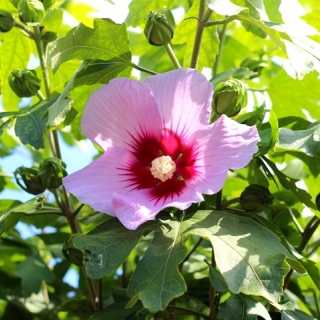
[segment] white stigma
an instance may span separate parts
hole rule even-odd
[[[152,161],[150,170],[152,175],[156,178],[164,182],[167,180],[172,178],[173,174],[176,170],[176,165],[175,163],[170,156],[162,156],[157,158]]]

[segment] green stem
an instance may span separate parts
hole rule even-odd
[[[293,213],[290,207],[287,208],[292,219],[297,228],[302,235],[304,233],[304,229],[301,226]]]
[[[217,75],[219,68],[222,55],[223,48],[225,40],[226,31],[226,27],[227,25],[225,24],[222,29],[219,33],[219,40],[220,38],[219,47],[219,51],[216,57],[214,64],[213,71],[213,75]]]
[[[182,68],[181,67],[181,66],[172,49],[170,45],[171,44],[166,44],[168,45],[164,45],[164,49],[165,49],[173,64],[176,69]]]
[[[209,20],[212,13],[212,10],[208,9],[205,13],[205,5],[206,1],[205,0],[201,0],[199,8],[198,21],[196,33],[193,50],[190,64],[190,68],[194,68],[194,70],[197,66],[198,61],[200,52],[202,38],[205,25],[205,23]]]
[[[207,22],[204,23],[204,27],[208,27],[217,25],[221,25],[226,24],[233,21],[237,19],[235,16],[231,16],[225,19],[213,21]]]
[[[179,267],[179,271],[181,272],[183,265],[190,257],[195,251],[201,243],[203,239],[204,238],[199,238],[199,240],[197,242],[186,256],[182,262],[180,263]]]
[[[221,209],[222,211],[228,208],[228,206],[235,203],[239,203],[240,199],[240,197],[236,198],[235,198],[225,202],[221,205]]]
[[[130,65],[134,68],[140,71],[153,75],[156,75],[159,74],[153,71],[140,66],[135,64],[132,62]]]
[[[19,23],[20,22],[15,21],[15,25],[14,26],[24,31],[30,38],[34,39],[36,38],[36,34],[33,32],[23,24]]]

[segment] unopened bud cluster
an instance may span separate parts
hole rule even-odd
[[[47,189],[55,189],[61,186],[62,182],[62,178],[67,175],[65,168],[66,166],[64,162],[59,159],[55,158],[49,158],[41,161],[38,167],[27,168],[23,166],[19,167],[14,173],[15,178],[17,183],[21,188],[27,192],[35,195],[39,194],[43,192]]]
[[[40,79],[38,79],[37,75],[35,71],[36,70],[23,69],[25,70],[16,70],[12,71],[12,72],[8,78],[8,81],[11,88],[15,93],[18,97],[30,97],[36,95],[38,91],[40,88]]]

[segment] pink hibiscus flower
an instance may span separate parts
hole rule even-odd
[[[238,169],[246,166],[256,151],[259,138],[256,128],[240,124],[224,116],[209,126],[213,90],[211,85],[202,74],[192,69],[179,69],[167,73],[148,77],[144,82],[123,78],[114,79],[93,93],[87,103],[81,123],[83,133],[89,138],[103,148],[104,154],[85,168],[64,178],[63,182],[67,190],[73,194],[82,202],[101,212],[117,217],[127,229],[135,229],[144,222],[151,220],[165,207],[174,207],[183,210],[187,208],[193,203],[204,201],[202,194],[212,194],[218,192],[223,186],[227,176],[228,169]]]

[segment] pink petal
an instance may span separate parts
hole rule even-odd
[[[157,214],[163,209],[169,207],[174,207],[183,210],[188,208],[193,203],[200,202],[204,200],[201,194],[190,188],[184,190],[182,195],[174,197],[174,199],[167,199],[165,202],[161,201],[156,202],[150,198],[148,189],[137,190],[129,193],[123,194],[114,193],[112,200],[112,202],[116,216],[126,228],[134,230],[146,221],[154,220]]]
[[[159,112],[149,87],[143,83],[130,79],[119,78],[111,81],[106,85],[100,88],[91,95],[87,103],[82,119],[81,125],[83,133],[89,138],[94,141],[105,150],[110,146],[119,146],[126,147],[133,141],[133,137],[137,137],[143,135],[148,135],[159,136],[161,131],[162,125]]]
[[[171,129],[186,139],[193,132],[209,124],[212,95],[213,91],[212,86],[204,76],[197,71],[192,69],[179,69],[159,75],[147,77],[144,82],[150,86],[156,100],[163,121],[166,128]]]
[[[67,190],[69,192],[76,196],[81,202],[89,205],[96,210],[106,213],[110,215],[115,215],[111,200],[112,196],[114,192],[123,191],[128,184],[119,173],[117,169],[119,167],[126,167],[133,157],[128,151],[123,148],[117,147],[111,147],[103,155],[86,167],[78,171],[63,178],[63,183]]]
[[[251,127],[237,123],[225,116],[223,116],[213,124],[206,128],[195,132],[189,140],[198,144],[198,153],[195,165],[199,173],[197,179],[193,182],[200,193],[211,194],[218,192],[224,185],[227,175],[228,169],[237,169],[245,167],[249,163],[253,156],[258,150],[257,144],[260,140],[256,127]]]

